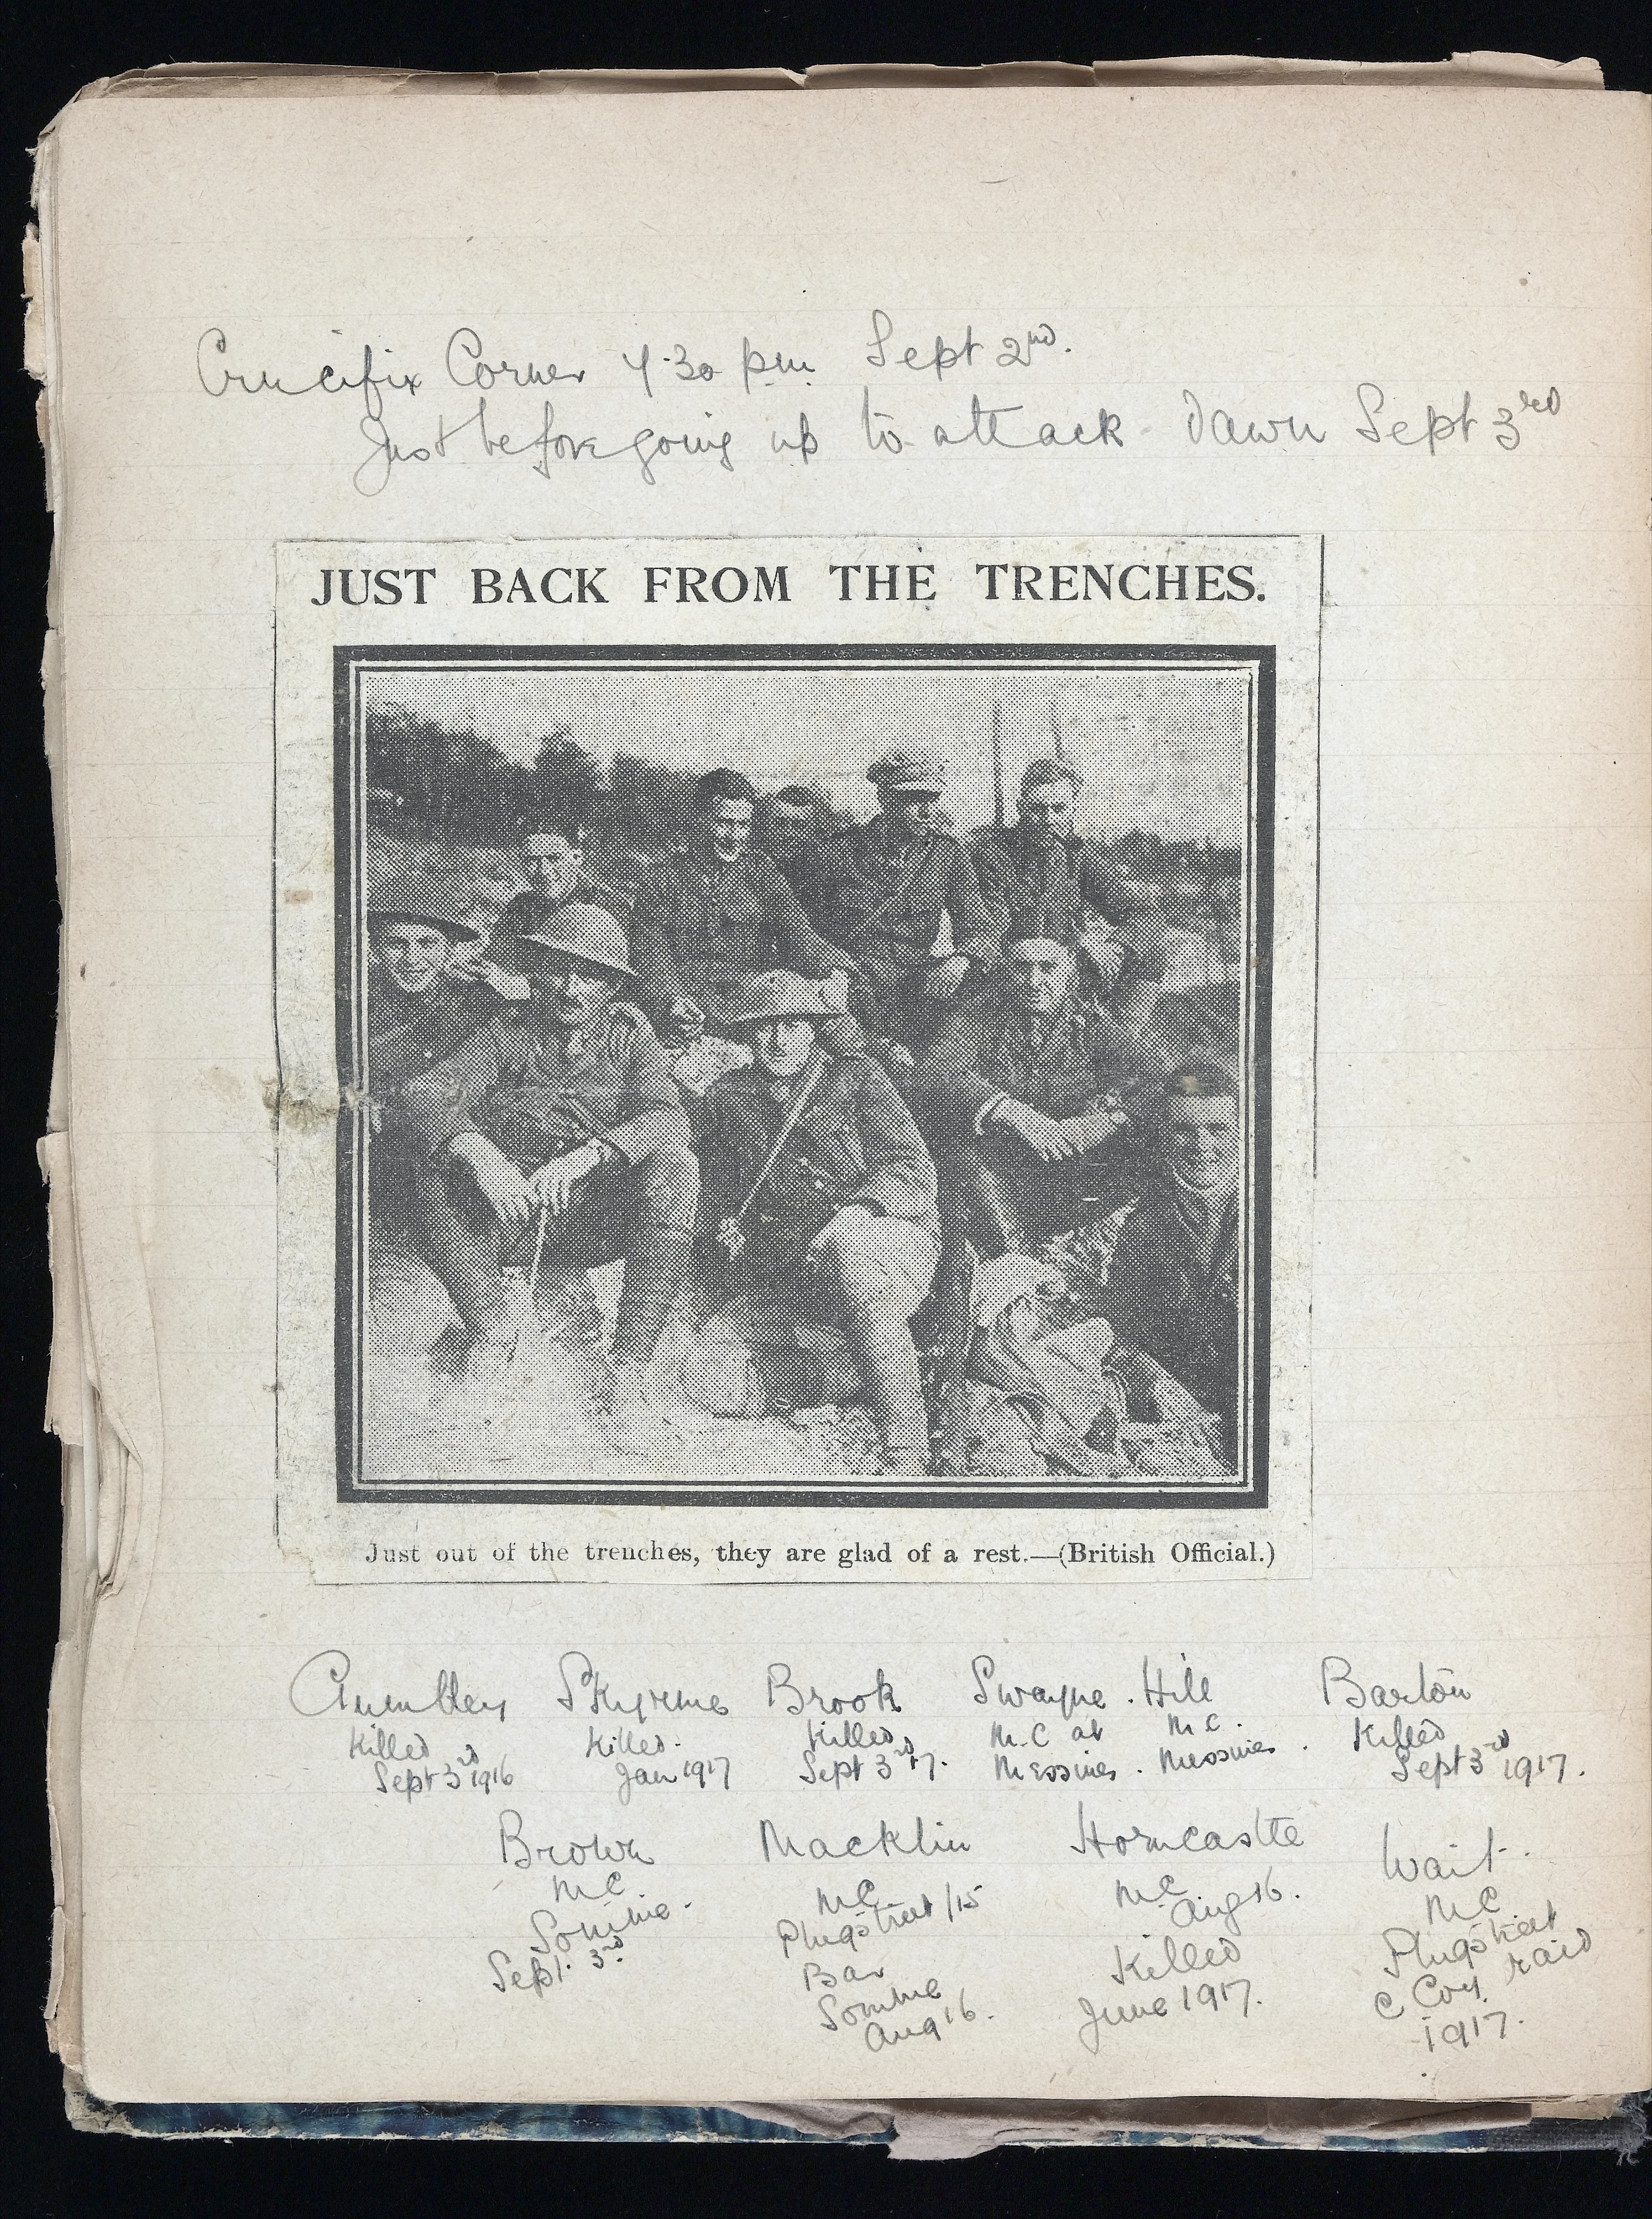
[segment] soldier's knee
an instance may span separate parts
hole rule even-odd
[[[650,1215],[692,1230],[699,1196],[699,1175],[697,1159],[687,1147],[666,1147],[654,1151],[641,1166],[641,1183],[643,1197]]]
[[[817,1252],[831,1273],[846,1303],[858,1309],[882,1308],[897,1311],[904,1321],[909,1321],[929,1292],[936,1265],[939,1246],[922,1227],[904,1221],[851,1209],[839,1214],[823,1237]]]

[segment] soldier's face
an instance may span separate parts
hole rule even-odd
[[[531,995],[536,1012],[548,1015],[557,1026],[571,1029],[584,1029],[606,1005],[616,991],[617,981],[601,971],[581,965],[573,959],[552,956],[531,979]]]
[[[940,795],[910,789],[885,789],[882,798],[883,811],[899,830],[914,838],[935,831],[941,819]]]
[[[749,850],[754,812],[750,802],[719,797],[712,800],[705,817],[705,836],[710,852],[721,863],[730,864],[738,861]]]
[[[577,884],[582,860],[579,846],[561,837],[549,835],[531,836],[525,845],[522,866],[533,890],[557,903],[571,898]]]
[[[1075,960],[1070,950],[1049,942],[1030,942],[1014,945],[1006,951],[1006,966],[1011,996],[1016,1008],[1028,1016],[1046,1016],[1060,1004],[1069,991],[1074,973]]]
[[[1167,1106],[1164,1132],[1165,1151],[1172,1168],[1188,1186],[1204,1194],[1220,1191],[1237,1183],[1239,1158],[1239,1104],[1233,1097],[1211,1099],[1173,1098]]]
[[[1064,780],[1031,786],[1022,792],[1020,803],[1020,820],[1035,834],[1050,838],[1064,838],[1071,833],[1074,811],[1074,790]]]
[[[450,948],[445,934],[432,926],[394,921],[380,929],[376,939],[378,953],[388,978],[399,991],[411,994],[422,993],[432,985],[444,971]]]
[[[808,1019],[772,1019],[755,1028],[754,1054],[758,1067],[770,1078],[788,1079],[798,1075],[807,1061],[815,1042],[815,1028]]]
[[[767,816],[765,843],[774,858],[789,861],[798,856],[809,844],[813,832],[812,812],[798,806],[776,802],[770,804]]]

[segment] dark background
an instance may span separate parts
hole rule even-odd
[[[40,1433],[50,1314],[44,1210],[32,1145],[45,1124],[55,1002],[58,915],[38,678],[50,539],[34,423],[34,388],[22,374],[22,300],[0,330],[5,504],[0,821],[4,826],[0,1040],[0,1268],[7,1321],[0,1348],[0,1514],[4,1520],[3,1824],[4,2189],[19,2215],[290,2214],[332,2204],[413,2213],[552,2197],[561,2214],[654,2215],[713,2209],[815,2219],[847,2212],[1048,2210],[1123,2197],[1142,2212],[1225,2214],[1264,2202],[1275,2219],[1427,2209],[1442,2214],[1513,2209],[1576,2218],[1645,2208],[1645,2172],[1603,2152],[1469,2157],[1155,2150],[1004,2152],[961,2166],[893,2166],[880,2149],[506,2144],[155,2142],[70,2133],[39,2015],[47,1978],[51,1884],[43,1787],[47,1692],[58,1610],[59,1453]],[[11,254],[28,214],[31,144],[39,131],[86,81],[169,60],[289,61],[463,70],[605,67],[690,68],[924,60],[959,65],[1006,59],[1089,60],[1210,53],[1422,61],[1475,48],[1599,59],[1612,89],[1652,90],[1652,12],[1630,0],[1581,4],[952,4],[624,6],[367,4],[169,5],[49,0],[44,6],[0,5],[0,253]]]

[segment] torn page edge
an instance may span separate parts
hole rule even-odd
[[[978,2155],[998,2148],[1140,2143],[1320,2149],[1337,2148],[1610,2148],[1631,2155],[1648,2141],[1643,2093],[1610,2097],[1456,2104],[1335,2100],[1187,2098],[1090,2104],[910,2101],[729,2105],[730,2109],[818,2138],[854,2141],[886,2140],[893,2158],[926,2162]]]
[[[116,2104],[89,2095],[78,2073],[66,2073],[65,2110],[76,2129],[152,2138],[429,2140],[882,2145],[896,2158],[928,2160],[964,2156],[1009,2142],[1041,2147],[1079,2141],[1093,2146],[1270,2148],[1505,2153],[1591,2149],[1632,2158],[1646,2141],[1645,2096],[1579,2099],[1576,2114],[1546,2118],[1539,2106],[1393,2104],[1387,2125],[1372,2129],[1373,2105],[1353,2103],[1271,2103],[1204,2098],[1118,2105],[876,2104],[668,2105],[353,2104]],[[924,2131],[919,2115],[976,2123],[976,2115],[1005,2121],[1015,2112],[1014,2129],[971,2148]],[[1083,2134],[1057,2130],[1063,2113],[1089,2124]]]
[[[82,1887],[81,1785],[82,1728],[92,1631],[99,1598],[119,1589],[136,1532],[133,1498],[140,1468],[102,1405],[90,1325],[70,1134],[71,1060],[66,992],[61,985],[47,1133],[36,1151],[47,1186],[53,1318],[45,1426],[62,1442],[63,1532],[59,1633],[49,1690],[47,1781],[54,1897],[51,1964],[44,2014],[48,2041],[71,2076],[78,2077],[82,2054],[81,1949]],[[47,508],[59,520],[63,514],[62,448],[52,403],[58,388],[55,321],[51,312],[49,257],[56,146],[48,132],[37,152],[34,193],[41,227],[28,227],[23,243],[25,369],[40,382],[36,421],[42,444]],[[47,630],[41,658],[45,749],[48,761],[64,929],[66,935],[71,892],[63,704],[63,641],[59,622],[58,551],[55,537],[47,582]]]
[[[1084,64],[1013,60],[962,69],[923,64],[819,63],[798,72],[782,68],[719,71],[604,71],[463,74],[374,67],[228,63],[169,63],[93,82],[75,95],[75,102],[107,98],[265,96],[275,97],[451,94],[471,96],[612,95],[672,92],[782,92],[865,90],[1092,90],[1100,87],[1231,86],[1445,87],[1600,90],[1605,87],[1599,63],[1587,56],[1560,62],[1537,56],[1475,50],[1434,61],[1385,63],[1237,55],[1202,55]]]
[[[59,1629],[49,1690],[47,1775],[48,1818],[53,1882],[53,1910],[50,1975],[44,2011],[48,2042],[68,2071],[78,2072],[82,2060],[81,1955],[81,1735],[86,1644],[95,1604],[95,1563],[87,1506],[89,1489],[83,1450],[65,1445],[63,1453],[64,1530]]]
[[[58,337],[53,296],[52,243],[54,226],[56,139],[48,129],[37,147],[33,192],[40,224],[28,227],[23,242],[26,370],[41,384],[40,412],[48,509],[57,520],[47,581],[47,625],[41,664],[45,746],[50,775],[62,924],[59,995],[47,1133],[38,1147],[39,1159],[48,1184],[48,1233],[53,1294],[53,1338],[45,1426],[82,1456],[87,1545],[92,1551],[97,1594],[119,1591],[138,1534],[141,1466],[127,1427],[107,1404],[92,1327],[92,1301],[72,1159],[72,1036],[67,955],[72,911],[72,861],[68,810],[68,756],[64,719],[66,649],[59,606],[59,545],[65,505]]]

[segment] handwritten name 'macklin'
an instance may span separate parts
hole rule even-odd
[[[793,563],[647,564],[625,573],[604,565],[553,564],[542,570],[521,565],[475,565],[445,580],[435,567],[330,567],[320,569],[311,606],[359,608],[459,603],[470,607],[571,607],[624,602],[707,609],[805,602],[818,599],[835,605],[932,604],[960,589],[970,600],[1081,606],[1093,603],[1166,604],[1266,601],[1252,564],[1144,559],[1123,563],[1033,563],[1011,561],[973,563],[972,573],[947,577],[937,563],[828,563],[805,572]]]

